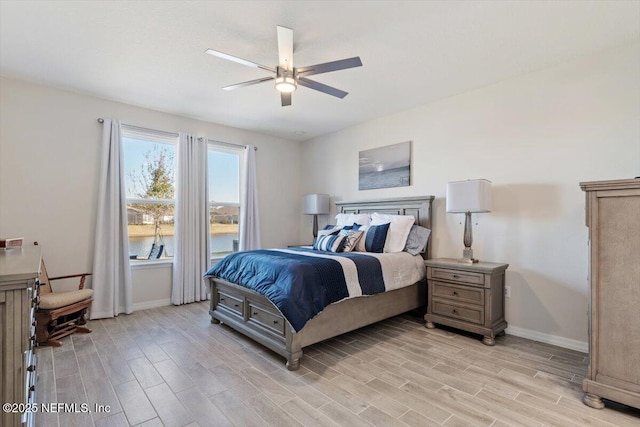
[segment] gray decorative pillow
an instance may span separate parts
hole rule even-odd
[[[357,243],[362,237],[365,231],[359,230],[346,230],[344,229],[339,232],[339,236],[347,236],[342,250],[344,252],[350,252],[354,250]]]
[[[410,230],[404,250],[405,251],[413,255],[417,255],[426,252],[427,245],[431,232],[431,230],[421,226],[413,225]]]

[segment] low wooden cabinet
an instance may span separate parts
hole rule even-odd
[[[427,267],[428,296],[427,311],[425,318],[427,328],[434,328],[436,324],[441,324],[483,335],[483,343],[487,345],[494,345],[496,335],[506,329],[507,325],[504,313],[504,292],[505,274],[508,264],[500,264],[484,262],[469,264],[453,259],[442,258],[424,261]]]
[[[0,400],[4,404],[16,404],[8,411],[3,410],[0,414],[0,425],[4,427],[30,426],[34,425],[35,412],[27,410],[30,404],[35,404],[35,388],[37,380],[35,346],[35,313],[37,301],[37,288],[41,256],[39,247],[31,246],[23,248],[0,249],[0,379]]]
[[[587,377],[583,382],[584,404],[596,408],[604,408],[603,398],[612,400],[640,409],[640,178],[611,181],[587,182],[579,184],[586,193],[586,221],[589,229],[590,257],[589,284],[589,367]]]

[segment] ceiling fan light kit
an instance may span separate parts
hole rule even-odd
[[[224,90],[232,90],[265,82],[275,80],[275,89],[281,94],[281,106],[291,106],[291,93],[295,91],[299,85],[325,93],[342,99],[349,93],[307,78],[307,76],[335,71],[362,66],[360,58],[356,57],[304,67],[293,67],[293,30],[277,25],[277,31],[279,62],[275,69],[267,66],[262,65],[212,49],[207,49],[206,53],[251,67],[271,72],[272,76],[253,80],[223,87]]]
[[[292,72],[287,70],[283,70],[279,67],[277,67],[277,76],[275,80],[275,88],[280,92],[287,93],[291,93],[297,89],[297,83],[295,78]]]

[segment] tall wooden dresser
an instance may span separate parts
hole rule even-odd
[[[30,411],[35,403],[36,368],[35,343],[35,320],[34,315],[37,302],[37,284],[41,259],[40,249],[36,245],[22,248],[0,249],[0,258],[0,400],[3,404],[3,410],[0,414],[0,425],[4,427],[29,426],[34,425],[35,412]]]
[[[604,408],[603,398],[640,408],[640,178],[612,181],[584,182],[579,185],[586,193],[586,221],[589,228],[590,253],[589,342],[589,368],[587,377],[583,382],[584,404],[596,408]]]

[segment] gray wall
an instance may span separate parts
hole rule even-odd
[[[285,246],[297,242],[299,232],[289,224],[297,224],[300,216],[300,171],[299,167],[300,145],[296,142],[164,113],[6,78],[0,78],[0,236],[25,237],[25,242],[40,241],[51,276],[92,271],[94,234],[102,125],[95,120],[99,117],[120,119],[123,123],[173,132],[183,131],[221,141],[257,146],[258,181],[262,242],[265,247]],[[170,295],[171,266],[156,266],[133,271],[134,303],[139,307],[168,303]],[[72,284],[63,284],[65,289]]]
[[[511,333],[586,351],[587,329],[587,231],[584,220],[584,196],[577,185],[580,181],[629,178],[640,174],[640,46],[635,44],[569,62],[366,123],[305,142],[301,155],[305,179],[302,192],[328,192],[334,199],[351,200],[433,194],[437,197],[434,206],[433,257],[462,257],[463,215],[445,214],[445,191],[447,181],[483,178],[493,181],[494,207],[492,213],[474,215],[474,255],[482,260],[509,263],[506,285],[511,286],[511,298],[505,301]],[[358,151],[412,140],[412,185],[408,187],[358,191]],[[309,219],[301,219],[300,241],[305,241],[310,229]]]

